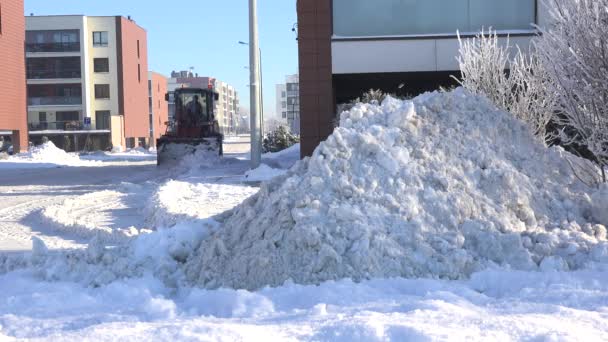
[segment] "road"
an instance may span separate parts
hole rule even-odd
[[[0,169],[0,251],[26,251],[32,248],[32,237],[35,236],[43,240],[49,248],[54,249],[81,247],[89,241],[89,236],[70,232],[71,225],[87,224],[96,225],[110,229],[134,227],[140,229],[145,227],[145,218],[141,213],[148,196],[162,181],[175,176],[166,169],[158,169],[153,155],[134,158],[106,160],[100,165],[92,166],[41,168],[28,168],[27,163],[21,168]],[[248,158],[249,136],[227,137],[224,147],[225,156],[243,160]],[[56,213],[58,221],[69,221],[65,227],[57,227],[49,224],[49,220],[43,215],[43,211],[48,208],[51,214]],[[240,162],[232,172],[241,173],[244,163]],[[69,204],[62,208],[55,208],[64,204]],[[219,170],[216,174],[220,175],[223,171]],[[70,216],[74,219],[63,217]]]

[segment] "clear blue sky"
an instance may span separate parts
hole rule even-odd
[[[185,0],[163,1],[137,0],[25,0],[25,13],[39,15],[75,14],[94,15],[130,15],[141,26],[147,30],[149,50],[149,68],[168,76],[172,70],[186,70],[192,65],[201,76],[212,76],[229,83],[236,87],[239,93],[242,107],[249,108],[249,71],[243,67],[248,66],[248,46],[238,45],[239,40],[248,42],[248,0]],[[291,28],[297,20],[296,8],[296,0],[258,0],[260,42],[263,58],[264,100],[266,117],[275,112],[275,84],[284,82],[284,75],[297,73],[298,64],[297,49],[297,42]]]

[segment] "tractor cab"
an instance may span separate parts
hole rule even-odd
[[[166,94],[165,98],[170,103],[174,103],[174,111],[170,115],[166,133],[157,142],[158,164],[175,163],[185,155],[193,153],[201,148],[214,154],[223,155],[222,147],[223,139],[215,113],[215,103],[219,98],[219,94],[212,89],[192,88],[180,88],[171,93]]]

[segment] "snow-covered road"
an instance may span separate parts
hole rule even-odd
[[[61,204],[67,200],[81,198],[88,194],[112,190],[124,183],[138,184],[160,178],[161,174],[157,171],[154,159],[132,162],[116,162],[94,167],[72,166],[63,167],[20,169],[14,168],[2,170],[2,180],[0,184],[0,250],[7,251],[30,250],[32,235],[42,239],[52,249],[75,247],[88,241],[74,234],[60,234],[41,218],[41,212],[46,208]],[[112,198],[106,194],[96,199],[97,203],[82,201],[80,207],[71,208],[73,217],[80,217],[84,214],[98,213],[118,209],[136,213],[141,204],[134,200],[123,204],[120,197]],[[109,219],[122,219],[120,215]]]

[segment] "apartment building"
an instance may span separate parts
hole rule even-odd
[[[28,140],[26,110],[25,64],[24,42],[25,38],[25,21],[23,17],[24,5],[24,0],[0,0],[0,80],[0,135],[0,151],[7,149],[9,140],[15,153],[26,151],[28,147]]]
[[[457,31],[464,37],[472,37],[484,28],[497,30],[504,45],[508,35],[511,44],[526,49],[536,32],[533,24],[543,25],[547,17],[545,9],[538,0],[414,0],[410,1],[394,0],[299,0],[297,4],[301,114],[302,156],[310,155],[319,143],[333,131],[333,122],[338,104],[347,102],[358,97],[370,88],[379,89],[400,95],[415,95],[424,91],[437,89],[440,85],[453,85],[452,75],[459,75],[457,60],[458,48]]]
[[[156,147],[156,140],[166,133],[167,128],[168,116],[168,103],[164,97],[168,90],[168,79],[164,76],[158,73],[150,71],[148,74],[148,85],[149,107],[150,140],[150,146]]]
[[[227,83],[212,77],[201,77],[197,74],[187,71],[173,71],[168,82],[168,90],[171,92],[178,88],[187,87],[210,89],[214,89],[219,95],[219,99],[215,104],[215,115],[220,127],[220,131],[224,134],[235,134],[239,123],[239,100],[238,93],[235,88]],[[174,112],[173,103],[169,102],[169,116],[173,117]]]
[[[134,147],[140,145],[147,145],[150,135],[148,101],[147,33],[131,19],[119,16],[98,16],[63,15],[59,16],[26,16],[26,55],[28,106],[28,123],[31,141],[37,142],[46,137],[65,150],[104,149],[112,147]]]
[[[276,109],[277,116],[289,127],[291,132],[295,134],[300,134],[300,108],[299,75],[295,74],[296,75],[288,75],[285,80],[285,84],[277,84]]]

